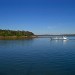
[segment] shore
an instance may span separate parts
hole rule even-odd
[[[36,36],[0,36],[0,40],[11,40],[24,39],[30,39],[38,37]]]

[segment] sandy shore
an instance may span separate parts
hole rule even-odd
[[[19,39],[27,39],[36,38],[36,36],[0,36],[0,40],[5,40],[12,39],[10,40]]]

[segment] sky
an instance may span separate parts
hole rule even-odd
[[[75,0],[0,0],[0,29],[5,29],[16,30],[20,30],[31,31],[36,34],[59,34],[63,33],[61,34],[71,33],[75,33]]]

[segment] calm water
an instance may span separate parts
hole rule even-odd
[[[48,38],[41,38],[37,39],[23,40],[0,40],[0,75],[75,75],[75,40],[51,40]]]

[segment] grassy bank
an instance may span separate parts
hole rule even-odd
[[[29,36],[31,37],[27,36],[0,36],[0,40],[12,40],[23,39],[31,39],[36,37],[33,36]]]

